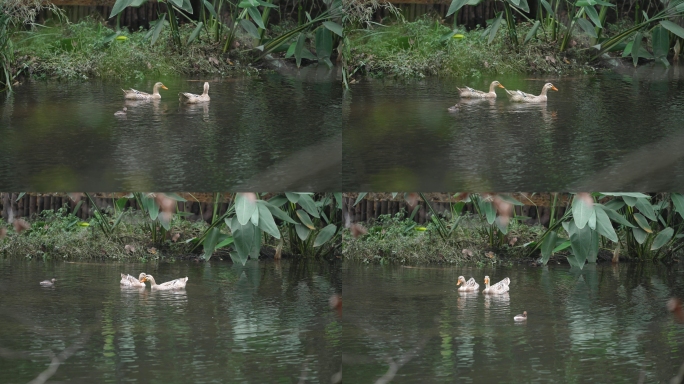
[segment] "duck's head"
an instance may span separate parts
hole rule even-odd
[[[140,273],[138,280],[142,282],[145,279],[146,273]]]
[[[558,90],[552,83],[547,83],[544,85],[544,89],[550,89],[555,91],[559,91]]]
[[[53,283],[55,283],[57,280],[58,279],[52,278],[51,281]]]
[[[457,285],[461,285],[459,284],[463,283],[465,284],[465,278],[463,276],[459,276],[458,278]]]
[[[206,82],[204,84],[204,92],[208,92],[209,88],[209,84],[210,83]]]
[[[525,310],[523,313],[524,318],[525,317],[527,317],[527,313]]]
[[[489,284],[490,282],[489,276],[485,276],[484,278],[484,282],[485,284]]]
[[[146,275],[146,274],[140,278],[139,281],[143,283],[147,281],[150,276],[151,278],[151,275]],[[142,273],[141,275],[143,275]]]
[[[492,84],[492,85],[496,86],[500,88],[505,88],[502,84],[497,81],[493,81]]]
[[[167,87],[162,84],[164,83],[158,82],[156,83],[155,83],[154,87],[157,88],[161,88],[167,90],[169,89]]]

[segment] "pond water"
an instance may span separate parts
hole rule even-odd
[[[345,380],[355,383],[373,382],[388,373],[391,363],[397,368],[393,383],[505,383],[564,382],[630,383],[645,382],[669,382],[684,361],[684,325],[676,324],[666,308],[666,301],[673,296],[684,297],[684,265],[669,267],[650,265],[586,266],[582,272],[563,265],[540,267],[429,268],[390,266],[383,267],[346,263],[342,272],[345,300],[342,348]],[[482,293],[464,294],[457,292],[456,280],[459,275],[476,278],[482,290],[486,274],[496,283],[505,277],[511,278],[510,292],[499,297],[486,297]],[[525,311],[529,314],[526,322],[515,322],[512,317]]]
[[[286,190],[301,189],[321,191],[339,189],[341,170],[341,112],[342,86],[336,71],[321,68],[304,68],[293,74],[267,74],[246,78],[202,79],[166,78],[131,81],[123,83],[98,81],[78,82],[31,82],[20,85],[12,96],[0,96],[0,190],[191,190],[196,191],[250,189]],[[122,89],[132,88],[150,93],[155,81],[162,81],[169,89],[159,91],[163,98],[156,102],[124,101]],[[179,104],[178,92],[201,93],[204,80],[210,82],[211,101],[204,105]],[[125,118],[113,115],[125,106],[128,110]]]
[[[675,66],[667,69],[660,65],[623,68],[601,74],[560,77],[501,76],[495,77],[510,90],[518,89],[537,95],[546,82],[552,82],[560,91],[549,91],[548,103],[540,105],[520,105],[509,102],[504,90],[498,89],[496,102],[460,100],[457,87],[468,86],[485,90],[495,78],[476,77],[459,80],[432,78],[418,80],[364,79],[352,86],[349,119],[343,134],[343,189],[356,191],[423,190],[551,191],[556,190],[666,190],[684,187],[684,114],[684,66]],[[458,102],[461,110],[452,114],[446,109]]]
[[[339,268],[327,264],[279,262],[248,262],[245,267],[226,262],[194,263],[181,262],[156,264],[50,263],[1,260],[0,268],[0,383],[26,383],[48,368],[51,359],[44,353],[51,351],[56,354],[79,342],[84,344],[61,365],[50,380],[56,382],[93,382],[183,383],[208,382],[264,383],[298,383],[303,376],[307,382],[328,382],[341,368],[341,325],[337,316],[329,307],[330,296],[342,290]],[[120,273],[138,274],[143,271],[153,275],[158,282],[189,276],[185,291],[165,292],[119,288]],[[54,288],[41,287],[38,282],[53,277],[58,279]]]

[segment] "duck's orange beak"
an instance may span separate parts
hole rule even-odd
[[[166,90],[168,90],[168,88],[166,86],[162,85],[161,87]]]
[[[460,285],[461,284],[461,280],[458,280],[457,283],[457,285]]]
[[[551,89],[555,91],[559,91],[558,90],[555,86],[552,86]]]
[[[144,277],[140,280],[139,281],[144,283],[145,281],[146,283],[146,277]]]
[[[502,84],[498,84],[498,87],[501,88],[505,88]]]

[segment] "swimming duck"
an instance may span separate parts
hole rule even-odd
[[[203,94],[199,95],[190,93],[179,93],[179,100],[188,103],[198,103],[203,102],[210,101],[210,98],[208,94],[209,87],[209,83],[205,81],[204,86]]]
[[[143,279],[145,278],[146,274],[144,273],[140,273],[139,278],[137,279],[131,275],[121,274],[121,279],[120,284],[121,286],[130,287],[134,287],[138,288],[141,287],[145,287],[145,285]]]
[[[160,82],[154,83],[152,94],[147,93],[135,90],[136,89],[123,90],[125,97],[125,99],[144,100],[161,99],[161,95],[159,93],[159,88],[167,90],[169,89]]]
[[[50,280],[41,281],[40,284],[42,286],[54,286],[54,284],[56,280],[57,279],[53,278]]]
[[[486,288],[483,291],[483,293],[494,294],[501,294],[509,291],[510,278],[506,277],[501,281],[490,287],[490,281],[489,276],[485,276],[484,280]]]
[[[128,107],[123,107],[123,109],[114,113],[115,116],[126,116],[127,108]]]
[[[472,291],[476,291],[480,288],[478,282],[477,284],[474,278],[469,279],[467,282],[463,276],[459,276],[458,278],[457,285],[459,285],[463,282],[463,286],[459,287],[458,291],[466,291],[464,292]]]
[[[489,92],[480,91],[466,86],[465,88],[458,88],[460,95],[460,97],[465,98],[496,98],[497,96],[495,91],[495,87],[506,88],[496,80],[491,83],[489,88]]]
[[[188,277],[173,280],[157,285],[154,278],[152,275],[145,275],[141,281],[141,282],[150,281],[151,289],[154,290],[163,290],[180,289],[184,289],[188,280]]]
[[[459,112],[460,110],[460,108],[457,104],[448,108],[448,112],[453,113]]]
[[[513,91],[506,90],[507,95],[509,96],[510,101],[514,102],[533,103],[547,102],[547,91],[550,89],[555,91],[559,91],[554,85],[550,83],[546,83],[543,87],[540,95],[534,95],[523,92],[519,90]]]
[[[527,312],[525,311],[524,310],[523,314],[516,315],[514,318],[514,321],[523,321],[527,320]]]

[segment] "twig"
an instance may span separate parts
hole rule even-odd
[[[395,363],[391,356],[388,360],[389,366],[387,373],[377,380],[374,384],[385,384],[390,382],[394,377],[400,368],[417,356],[419,352],[423,349],[429,338],[425,338],[414,348],[401,356],[398,362]]]

